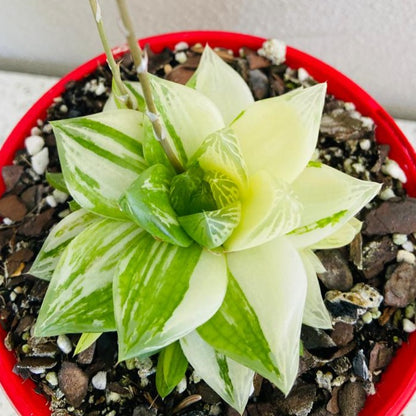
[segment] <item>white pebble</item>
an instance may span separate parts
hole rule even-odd
[[[403,249],[407,251],[412,252],[414,251],[414,246],[412,242],[408,240],[402,244]]]
[[[63,353],[68,354],[72,351],[72,343],[70,339],[65,335],[59,335],[57,339],[57,344],[59,348]]]
[[[175,54],[175,60],[180,64],[182,64],[186,62],[187,60],[187,56],[185,52],[181,51]]]
[[[187,43],[183,41],[178,43],[177,43],[174,48],[174,52],[176,52],[188,49],[189,47],[188,43]]]
[[[43,132],[48,134],[52,132],[52,125],[50,124],[46,124],[45,126],[44,124],[43,131]]]
[[[48,382],[51,386],[57,386],[58,384],[58,380],[57,376],[55,372],[48,372],[45,377]]]
[[[361,140],[359,144],[361,149],[364,151],[366,151],[370,149],[371,147],[371,141],[368,139],[363,139],[365,140]]]
[[[198,384],[201,380],[201,378],[194,370],[190,377],[190,379],[194,384]]]
[[[405,174],[404,172],[398,164],[394,160],[388,159],[387,159],[381,169],[383,173],[392,177],[393,178],[398,179],[401,183],[406,183],[407,179]]]
[[[300,82],[306,81],[310,76],[308,72],[303,68],[302,67],[298,69],[298,78]]]
[[[32,128],[30,134],[33,136],[37,136],[41,135],[41,130],[39,129],[40,128],[36,126]]]
[[[179,394],[183,393],[186,390],[187,386],[187,382],[186,377],[183,377],[179,383],[178,384],[176,388],[176,390],[178,393]]]
[[[10,218],[6,217],[3,218],[3,223],[8,226],[8,225],[12,225],[13,223],[13,222]]]
[[[403,322],[403,330],[408,333],[411,333],[415,331],[416,330],[416,326],[415,323],[406,318],[404,318],[402,324]]]
[[[34,155],[40,152],[44,146],[44,139],[41,137],[37,135],[33,135],[28,137],[25,139],[25,147],[28,153],[33,156]]]
[[[107,396],[106,399],[107,399],[107,403],[114,402],[118,402],[122,399],[121,398],[120,394],[116,393],[117,392],[110,391]]]
[[[105,93],[106,92],[106,88],[104,84],[101,81],[96,88],[94,92],[95,94],[95,95],[99,96]]]
[[[98,390],[104,390],[106,389],[107,381],[107,373],[104,371],[99,371],[92,379],[92,385]]]
[[[374,125],[374,121],[369,117],[362,117],[361,115],[360,119],[362,123],[363,127],[369,130],[371,130],[372,129]]]
[[[14,302],[16,300],[17,294],[15,292],[11,292],[9,296],[10,301]]]
[[[394,244],[399,245],[400,245],[404,244],[407,240],[407,236],[406,234],[402,234],[394,233],[392,237]]]
[[[411,264],[416,264],[416,258],[414,254],[408,251],[404,250],[399,250],[396,257],[397,262],[403,262]]]
[[[48,195],[45,199],[46,202],[50,207],[55,208],[57,206],[57,202],[53,196],[54,195]]]
[[[55,189],[52,193],[52,194],[54,198],[57,203],[63,203],[67,200],[68,196],[68,194],[59,190]]]
[[[68,108],[67,105],[63,104],[59,107],[59,111],[63,113],[67,113],[68,112]]]
[[[354,103],[350,102],[346,102],[344,106],[346,110],[351,111],[355,111],[356,107]]]
[[[265,57],[270,60],[273,64],[278,65],[286,61],[286,44],[282,41],[275,39],[269,39],[264,42],[262,46],[263,47],[258,50],[258,54]]]
[[[382,200],[388,200],[395,197],[396,196],[394,192],[391,188],[386,188],[379,195]]]
[[[34,155],[31,159],[32,167],[35,172],[36,173],[40,175],[44,174],[49,163],[49,155],[48,148],[43,148],[40,152]]]

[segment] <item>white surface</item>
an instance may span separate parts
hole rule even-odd
[[[26,111],[40,96],[44,92],[56,82],[56,78],[43,76],[14,73],[0,71],[0,145],[1,145],[19,119],[21,118]],[[416,121],[397,120],[400,127],[416,148]],[[0,416],[16,416],[17,414],[10,404],[2,389],[0,387]],[[416,396],[410,403],[404,412],[402,416],[416,416]]]
[[[128,0],[135,24],[137,37],[182,30],[203,29],[237,31],[265,37],[279,38],[291,45],[315,56],[336,67],[361,85],[396,117],[416,119],[416,41],[415,26],[416,0],[281,0],[277,1],[269,0],[177,0],[173,1],[159,0],[146,1]],[[101,53],[101,48],[89,7],[89,1],[82,0],[0,0],[0,69],[42,74],[61,75],[95,54]],[[124,44],[124,37],[119,28],[115,0],[101,0],[102,13],[111,45]]]

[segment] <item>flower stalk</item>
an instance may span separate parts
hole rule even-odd
[[[125,27],[127,41],[138,76],[140,82],[142,87],[143,93],[147,108],[147,114],[152,124],[156,137],[160,143],[168,158],[177,173],[183,172],[184,170],[180,162],[169,143],[166,139],[166,135],[163,128],[153,97],[147,70],[147,56],[143,52],[140,46],[136,40],[136,38],[132,23],[125,0],[117,0],[117,3],[123,26]]]

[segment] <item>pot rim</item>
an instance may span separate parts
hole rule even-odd
[[[371,117],[377,126],[376,137],[379,143],[388,144],[392,147],[389,154],[390,158],[397,161],[405,172],[408,179],[405,187],[409,195],[416,196],[416,153],[393,119],[374,99],[359,86],[337,70],[318,59],[292,47],[287,47],[287,64],[294,69],[304,67],[318,82],[328,82],[328,92],[338,98],[347,102],[352,102],[363,116]],[[409,336],[409,342],[403,344],[388,367],[383,373],[381,380],[376,386],[376,394],[368,398],[360,416],[398,416],[415,392],[416,386],[416,333]],[[106,55],[102,54],[86,62],[63,77],[36,102],[22,118],[7,138],[0,152],[0,167],[12,163],[15,152],[23,146],[23,141],[30,133],[31,128],[36,125],[37,120],[45,118],[47,109],[53,102],[54,98],[62,94],[68,82],[78,80],[95,70],[97,66],[106,62]],[[17,411],[23,416],[50,416],[50,412],[44,397],[34,392],[35,383],[30,380],[25,380],[12,372],[16,360],[13,353],[6,349],[3,342],[0,342],[0,383]],[[153,52],[159,52],[165,47],[172,49],[179,41],[184,41],[191,45],[201,42],[230,49],[236,54],[243,45],[254,50],[260,48],[265,38],[235,32],[217,31],[186,31],[169,33],[144,38],[139,41],[142,46],[149,44]],[[112,50],[118,58],[128,50],[125,45]],[[0,194],[4,193],[4,183],[0,177]],[[6,332],[0,327],[0,338],[4,340]]]

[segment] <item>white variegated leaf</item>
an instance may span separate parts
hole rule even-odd
[[[210,253],[195,244],[187,248],[178,247],[167,243],[155,241],[149,234],[138,243],[130,247],[120,258],[119,269],[114,284],[114,304],[119,343],[119,359],[123,360],[128,358],[150,354],[173,342],[190,332],[210,318],[220,306],[225,295],[227,280],[225,260],[223,256]]]
[[[227,176],[219,172],[206,172],[204,176],[204,180],[207,181],[210,187],[212,195],[218,208],[223,208],[234,203],[238,201],[240,197],[240,192],[238,186]]]
[[[112,286],[113,280],[120,257],[128,246],[137,244],[143,234],[147,234],[133,223],[109,219],[105,219],[91,225],[73,239],[65,249],[59,261],[50,283],[39,313],[35,329],[35,336],[50,336],[71,333],[111,331],[115,329]]]
[[[308,247],[315,250],[322,249],[330,249],[342,247],[348,244],[350,244],[355,237],[360,231],[363,223],[354,217],[347,222],[338,229],[327,237],[319,241],[313,245]]]
[[[239,74],[227,64],[207,45],[204,50],[198,67],[191,79],[188,81],[187,85],[199,91],[212,100],[219,109],[226,124],[228,124],[233,120],[254,101],[252,94],[247,84]]]
[[[195,331],[180,340],[185,355],[197,374],[226,402],[241,414],[243,414],[245,408],[249,397],[253,391],[253,382],[254,372],[250,369],[236,362],[217,351],[208,344]]]
[[[133,106],[133,110],[138,110],[144,112],[146,107],[142,89],[140,82],[129,82],[125,81],[124,84],[127,90],[127,93]],[[121,95],[116,85],[113,80],[112,87],[112,92],[110,95],[103,108],[103,112],[111,111],[119,109],[123,109],[127,108],[126,103],[127,102],[126,97]]]
[[[318,271],[322,271],[323,267],[318,257],[309,249],[305,249],[299,252],[301,256],[305,269],[308,281],[307,293],[303,318],[303,323],[309,326],[316,328],[328,329],[332,328],[332,324],[330,315],[325,305],[322,297],[318,279],[316,274]]]
[[[282,181],[277,180],[265,171],[260,171],[254,175],[250,179],[249,187],[245,196],[241,199],[242,205],[241,220],[231,236],[224,245],[227,251],[235,251],[242,250],[260,245],[269,241],[276,237],[287,233],[298,227],[300,220],[302,206],[298,202],[293,193],[290,186]]]
[[[227,254],[228,266],[237,284],[231,283],[223,305],[209,322],[197,329],[201,336],[218,351],[251,368],[268,379],[287,395],[296,379],[299,362],[300,334],[307,287],[307,278],[302,261],[297,251],[284,236],[255,248]]]
[[[151,76],[150,79],[156,107],[160,114],[162,122],[164,126],[166,137],[182,165],[187,167],[188,161],[199,147],[205,138],[210,134],[224,127],[224,123],[221,114],[212,101],[197,91],[180,84],[161,79],[155,76]]]
[[[143,136],[143,114],[137,111],[129,110],[116,110],[85,117],[52,122],[57,141],[59,155],[66,184],[71,194],[81,207],[101,215],[116,218],[123,218],[124,216],[118,208],[117,202],[123,192],[147,166],[143,156],[142,146]]]
[[[307,167],[292,185],[293,190],[299,201],[303,206],[301,221],[298,228],[292,232],[290,236],[294,245],[298,247],[305,247],[314,246],[322,240],[336,232],[376,196],[382,184],[357,179],[323,164],[319,165],[314,164]]]
[[[320,84],[304,89],[298,89],[292,92],[276,97],[258,101],[253,104],[239,117],[235,120],[231,126],[239,139],[243,155],[248,167],[248,171],[250,176],[261,170],[265,170],[275,177],[290,183],[300,174],[311,158],[317,142],[320,122],[325,96],[326,84]]]
[[[83,209],[80,209],[68,215],[55,226],[50,232],[34,262],[30,270],[31,274],[39,278],[46,280],[50,280],[64,249],[72,240],[74,238],[90,225],[100,220],[100,217]]]
[[[97,333],[83,333],[79,339],[74,352],[74,356],[84,351],[89,348],[92,344],[94,344],[102,334],[101,332]]]

